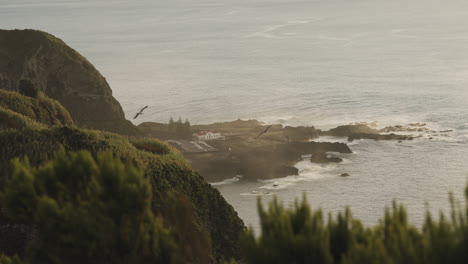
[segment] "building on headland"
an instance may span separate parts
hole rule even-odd
[[[201,132],[194,133],[193,136],[194,139],[197,140],[201,141],[214,140],[224,139],[224,135],[223,137],[220,132],[212,131],[199,131]]]
[[[178,149],[180,151],[184,153],[200,153],[217,152],[218,150],[212,146],[207,143],[208,142],[197,140],[199,141],[179,140],[168,140],[164,142],[166,142]]]

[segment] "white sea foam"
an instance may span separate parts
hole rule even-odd
[[[316,142],[324,142],[341,143],[348,143],[347,137],[340,137],[326,136],[322,136],[316,139],[311,140],[311,141]]]
[[[322,19],[315,19],[313,20],[300,20],[288,21],[282,24],[273,25],[266,27],[266,29],[259,31],[253,33],[246,36],[247,38],[254,37],[275,38],[282,38],[286,35],[288,35],[288,33],[284,34],[279,34],[276,32],[287,27],[300,25],[303,24],[307,24],[313,21],[319,21]]]
[[[333,177],[337,175],[337,169],[339,168],[339,164],[330,163],[328,164],[315,164],[311,163],[308,159],[304,159],[304,160],[296,164],[295,166],[299,171],[298,175],[292,175],[287,177],[265,180],[258,180],[266,184],[258,188],[262,189],[273,190],[278,190],[285,189],[289,187],[305,181],[311,181],[329,178]],[[346,162],[351,162],[347,160]]]
[[[266,191],[265,192],[261,191],[253,190],[254,191],[240,193],[241,196],[260,196],[271,195],[275,194],[274,192]]]
[[[232,184],[239,181],[242,177],[241,175],[238,175],[232,178],[226,179],[220,182],[216,182],[210,183],[209,184],[213,186],[218,186],[228,184]]]

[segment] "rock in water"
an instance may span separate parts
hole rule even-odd
[[[59,39],[45,32],[33,30],[0,30],[0,89],[19,91],[19,81],[23,79],[30,79],[48,96],[60,102],[70,113],[76,124],[82,127],[104,130],[130,135],[138,134],[138,129],[125,119],[124,113],[119,103],[112,95],[112,91],[106,80],[89,61]]]
[[[363,139],[382,140],[400,140],[398,141],[407,140],[413,140],[414,138],[413,136],[407,135],[400,135],[392,133],[393,134],[371,134],[361,133],[359,134],[352,134],[348,136],[348,141],[351,142],[355,140]]]
[[[347,173],[343,173],[339,176],[343,177],[347,177],[351,175]]]
[[[310,161],[314,163],[324,163],[333,162],[335,163],[342,162],[342,158],[333,156],[329,157],[326,153],[322,152],[319,152],[321,153],[316,153],[311,156]]]
[[[289,142],[290,141],[300,141],[298,142],[304,141],[308,141],[312,139],[318,138],[320,134],[319,133],[313,126],[311,127],[303,127],[305,126],[296,127],[286,126],[283,130],[283,136],[287,138]]]
[[[292,166],[281,166],[274,171],[274,176],[272,177],[277,178],[284,177],[294,175],[299,175],[299,170],[296,168]]]
[[[322,135],[329,136],[343,137],[348,136],[354,134],[359,134],[363,133],[368,134],[375,134],[379,133],[379,131],[368,126],[363,124],[359,124],[355,125],[349,125],[339,126],[328,131],[322,132]]]

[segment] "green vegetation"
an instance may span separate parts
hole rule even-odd
[[[149,152],[154,154],[163,155],[174,154],[178,153],[176,149],[171,146],[167,144],[165,144],[159,140],[151,138],[140,138],[130,137],[129,139],[130,143],[138,149],[141,150]]]
[[[52,126],[50,120],[62,120],[59,116],[67,114],[66,110],[48,112],[42,106],[42,101],[55,102],[40,94],[37,99],[24,96],[18,93],[0,90],[0,107],[0,115],[2,127],[0,129],[0,186],[5,186],[16,170],[10,161],[19,157],[27,157],[31,173],[42,170],[36,168],[56,159],[64,159],[60,151],[72,152],[84,150],[89,151],[98,164],[102,152],[111,152],[116,160],[120,160],[125,164],[130,164],[143,173],[145,179],[151,186],[150,208],[153,214],[161,219],[164,228],[170,231],[172,243],[177,246],[172,250],[186,263],[210,263],[212,258],[218,261],[240,257],[238,238],[244,227],[233,208],[226,202],[218,191],[205,182],[201,176],[194,172],[179,152],[163,142],[152,139],[127,137],[103,131],[87,130],[67,125],[63,126],[64,122]],[[0,252],[9,255],[30,256],[30,250],[44,238],[38,227],[38,222],[32,222],[37,220],[22,221],[13,214],[5,215],[3,208],[0,212]],[[34,111],[43,111],[48,113],[50,119],[43,118],[39,115],[35,116]],[[95,236],[107,236],[106,233],[101,234],[97,228]],[[68,174],[54,175],[55,180]],[[61,197],[56,204],[62,207]],[[62,234],[70,239],[72,234]],[[8,117],[9,122],[2,122]],[[6,128],[3,124],[10,124]],[[73,177],[78,179],[77,173]],[[75,202],[74,207],[79,208]],[[60,109],[64,109],[57,103]]]
[[[86,61],[90,65],[91,65],[86,59],[60,39],[46,32],[38,30],[27,29],[25,30],[13,30],[9,31],[5,30],[0,30],[0,31],[9,33],[9,41],[4,43],[6,44],[8,49],[15,53],[15,57],[21,58],[27,55],[29,51],[39,46],[46,50],[53,50],[61,53],[62,56],[71,63],[74,61]]]
[[[276,198],[271,202],[269,207],[266,211],[259,200],[258,207],[261,224],[261,235],[257,238],[250,228],[241,238],[241,244],[246,262],[258,264],[265,263],[340,263],[344,264],[383,263],[395,264],[406,263],[410,264],[455,263],[468,263],[468,206],[463,210],[456,206],[451,197],[451,217],[448,219],[441,213],[439,221],[434,221],[431,215],[427,213],[425,225],[420,229],[409,224],[405,208],[401,205],[393,204],[392,208],[386,210],[383,220],[377,225],[373,227],[364,227],[359,220],[353,218],[349,209],[335,217],[329,214],[327,222],[321,210],[312,210],[304,197],[302,202],[296,201],[292,209],[285,208]],[[468,186],[465,193],[468,202]]]
[[[37,122],[32,119],[8,109],[6,109],[0,106],[0,129],[15,129],[34,128],[38,129],[41,128],[45,128],[46,126],[42,124]]]
[[[182,123],[182,119],[179,117],[178,121],[174,121],[172,117],[171,117],[168,124],[168,132],[177,136],[179,136],[190,139],[192,136],[190,123],[187,118],[186,121]]]
[[[172,152],[156,155],[147,151],[138,150],[127,138],[114,134],[100,131],[86,130],[70,127],[55,127],[48,129],[25,129],[21,131],[6,130],[0,132],[0,175],[9,175],[12,171],[8,160],[20,156],[27,156],[32,166],[37,166],[46,161],[56,158],[56,153],[62,146],[68,151],[77,151],[85,148],[94,154],[109,150],[116,156],[142,169],[146,177],[150,180],[153,191],[152,207],[155,213],[160,213],[164,216],[164,212],[170,212],[172,204],[168,202],[168,194],[174,192],[188,200],[194,210],[192,217],[194,221],[191,225],[194,231],[200,233],[196,237],[203,237],[203,233],[209,230],[210,237],[213,242],[213,256],[218,259],[235,257],[239,257],[239,248],[236,240],[243,229],[243,224],[231,206],[226,203],[218,191],[205,182],[202,177],[192,170],[178,152]],[[157,147],[157,141],[152,142],[155,149],[170,149],[167,145],[160,143],[161,147]],[[0,183],[4,180],[0,179]]]
[[[1,194],[4,211],[10,219],[35,226],[41,241],[37,248],[32,248],[29,257],[33,263],[182,263],[176,249],[169,231],[163,227],[162,219],[156,217],[151,210],[151,186],[141,170],[122,162],[108,153],[99,154],[96,161],[88,151],[66,154],[63,150],[58,153],[56,160],[47,163],[38,168],[32,168],[28,161],[13,160],[13,175],[6,185],[5,192]]]
[[[31,119],[37,123],[41,123],[47,126],[68,125],[73,125],[73,120],[68,112],[61,104],[54,100],[49,98],[39,91],[36,97],[32,97],[24,96],[19,93],[0,89],[0,107],[4,109],[3,113],[6,109],[18,113],[25,117],[30,118],[26,121],[22,121],[22,123],[31,123]],[[9,120],[8,116],[5,112],[2,116],[2,120]],[[11,117],[11,119],[18,119],[18,117]],[[15,126],[10,128],[16,128]]]
[[[0,254],[0,264],[20,264],[22,263],[17,257],[11,258]]]

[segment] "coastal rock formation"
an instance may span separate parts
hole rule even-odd
[[[284,153],[290,152],[297,153],[301,155],[330,152],[347,153],[352,153],[352,152],[348,145],[343,143],[320,142],[316,142],[312,141],[313,142],[294,142],[278,146],[278,149],[282,152],[286,152]]]
[[[283,128],[283,134],[289,142],[295,141],[298,142],[307,141],[313,139],[318,138],[320,135],[319,131],[314,128],[316,127],[306,127],[302,126],[296,127],[287,126]]]
[[[374,129],[366,125],[362,124],[357,124],[353,125],[349,125],[339,126],[330,130],[322,132],[321,135],[329,136],[344,137],[354,134],[378,134],[379,130]]]
[[[118,101],[112,96],[112,92],[106,80],[90,62],[59,39],[47,33],[34,30],[0,30],[0,89],[13,90],[18,91],[19,81],[23,79],[30,79],[48,96],[60,102],[70,113],[76,124],[81,127],[104,130],[130,135],[140,134],[134,125],[125,119],[124,113]]]
[[[310,161],[313,163],[338,163],[344,161],[339,157],[333,156],[327,155],[329,154],[322,152],[318,152],[320,153],[316,153],[311,156]]]
[[[274,178],[278,178],[288,176],[295,175],[299,175],[299,169],[296,168],[292,166],[281,166],[275,169],[273,176]]]
[[[277,145],[275,149],[271,150],[258,149],[243,153],[240,157],[240,165],[239,174],[243,175],[247,179],[251,180],[277,178],[284,177],[291,175],[297,175],[298,171],[294,170],[293,167],[296,163],[302,160],[302,155],[331,152],[348,153],[353,153],[346,144],[342,143],[316,142],[293,142],[291,143]]]
[[[194,169],[204,176],[207,181],[212,182],[216,182],[239,175],[243,175],[245,180],[252,180],[278,178],[294,175],[298,175],[298,169],[293,166],[298,162],[303,160],[302,155],[330,152],[348,153],[352,153],[351,149],[344,143],[312,142],[292,142],[288,143],[277,144],[276,146],[266,145],[259,147],[249,148],[245,148],[241,151],[219,152],[215,153],[187,154],[185,156],[191,163]]]
[[[413,140],[414,138],[413,136],[405,135],[400,135],[392,133],[393,134],[372,134],[360,133],[358,134],[352,134],[348,136],[348,141],[351,142],[355,140],[363,139],[382,140],[396,140],[400,141],[405,140]]]
[[[409,126],[398,125],[392,126],[388,126],[382,129],[380,129],[380,132],[388,133],[391,132],[436,132],[424,127],[427,124],[423,123],[414,123],[412,124],[407,125]]]
[[[259,150],[246,153],[239,157],[240,164],[239,162],[238,174],[243,175],[245,180],[253,180],[264,179],[279,178],[298,174],[298,172],[292,168],[294,164],[301,160],[300,154],[296,153],[289,153],[287,154],[279,151],[271,152],[262,150]]]
[[[207,182],[219,182],[225,179],[234,177],[239,174],[240,162],[240,158],[231,156],[227,153],[194,153],[192,154],[185,154],[185,158],[190,162],[194,170],[204,177]]]
[[[351,142],[355,140],[362,139],[385,140],[412,140],[416,137],[408,135],[403,135],[391,133],[392,134],[379,134],[385,132],[400,132],[405,131],[409,132],[420,131],[425,131],[428,129],[421,127],[425,124],[416,124],[419,126],[416,128],[412,128],[404,126],[390,126],[383,129],[379,130],[372,128],[365,124],[355,124],[349,125],[339,126],[330,130],[322,132],[321,135],[341,137],[348,137],[348,141]]]

